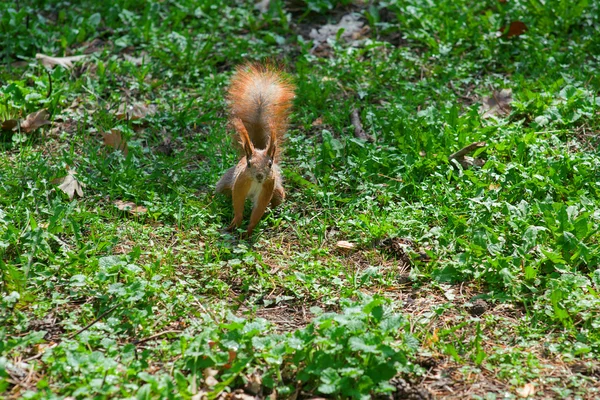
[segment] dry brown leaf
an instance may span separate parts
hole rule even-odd
[[[493,92],[492,96],[488,97],[484,97],[482,100],[483,104],[482,110],[483,114],[483,118],[488,118],[492,116],[506,116],[510,114],[511,108],[510,104],[512,101],[512,89],[501,89],[503,90]]]
[[[531,383],[527,383],[521,388],[517,389],[517,392],[519,396],[525,398],[530,397],[535,395],[535,386]]]
[[[137,205],[134,203],[130,201],[117,200],[112,203],[119,209],[119,210],[128,212],[131,214],[136,215],[145,213],[149,210],[146,207]]]
[[[136,120],[146,117],[146,116],[155,114],[157,110],[157,106],[153,104],[147,105],[143,103],[135,103],[131,104],[121,104],[118,109],[115,116],[119,119]]]
[[[262,376],[259,374],[253,373],[247,377],[247,383],[245,386],[245,391],[253,395],[258,395],[262,387]]]
[[[79,197],[83,197],[83,187],[85,187],[85,184],[78,181],[75,177],[76,173],[74,169],[69,169],[67,176],[53,180],[53,183],[57,184],[60,183],[58,188],[68,195],[70,200],[74,198],[76,193]]]
[[[337,248],[345,250],[351,250],[355,249],[356,245],[353,243],[346,241],[341,240],[343,241],[337,241],[336,246]]]
[[[270,4],[270,0],[262,0],[255,4],[255,9],[256,9],[262,14],[266,13],[269,9]]]
[[[67,69],[73,68],[73,62],[76,62],[86,57],[85,55],[74,56],[66,57],[53,57],[39,53],[36,55],[36,59],[40,61],[43,65],[49,68],[53,68],[54,66],[59,65]]]
[[[116,129],[112,129],[110,133],[102,133],[103,139],[105,145],[113,148],[122,152],[125,157],[128,153],[128,148],[127,143],[122,136],[121,132]]]
[[[128,54],[123,54],[123,58],[127,61],[137,66],[140,66],[148,63],[149,61],[148,53],[142,52],[140,56],[141,57],[135,57]]]
[[[193,400],[207,400],[208,398],[208,392],[204,390],[201,390],[199,391],[190,398]]]
[[[256,400],[256,396],[245,394],[243,390],[239,389],[238,389],[234,391],[233,391],[229,397],[230,400]]]
[[[355,42],[365,36],[369,32],[369,27],[364,25],[359,14],[347,14],[341,18],[338,24],[327,24],[318,29],[314,29],[309,33],[309,37],[313,40],[314,44],[318,45],[322,43],[326,43],[328,39],[336,39],[339,30],[344,29],[339,38],[354,42],[353,44],[358,44]]]
[[[206,368],[203,372],[204,380],[205,384],[210,387],[217,385],[219,382],[215,377],[218,373],[219,372],[215,369],[211,368]]]
[[[323,118],[321,117],[319,117],[313,121],[311,125],[314,127],[317,127],[323,125]]]
[[[32,132],[42,126],[47,125],[52,123],[48,119],[50,114],[44,109],[28,115],[25,119],[21,124],[21,129],[26,133]]]
[[[159,153],[169,156],[173,153],[174,149],[173,143],[170,135],[166,133],[166,129],[162,129],[163,138],[163,142],[159,145],[158,146],[156,152]]]
[[[2,122],[1,129],[4,130],[13,130],[18,124],[18,120],[13,119],[9,119]]]
[[[522,35],[524,33],[528,30],[527,26],[521,21],[514,21],[509,25],[508,30],[504,27],[500,30],[503,34],[504,37],[509,38]]]

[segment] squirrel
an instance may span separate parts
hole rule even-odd
[[[242,222],[245,200],[249,198],[253,201],[253,207],[246,234],[250,236],[269,204],[274,207],[282,203],[285,196],[279,164],[280,149],[294,95],[295,86],[274,66],[252,63],[247,63],[238,67],[232,79],[227,96],[230,106],[230,121],[237,134],[243,150],[243,156],[236,166],[229,168],[216,184],[216,191],[232,197],[234,217],[226,231],[230,231],[239,228]]]

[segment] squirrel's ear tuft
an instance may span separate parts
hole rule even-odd
[[[241,119],[240,118],[236,118],[232,120],[234,127],[238,133],[245,153],[249,160],[254,152],[254,148],[253,144],[245,127]]]

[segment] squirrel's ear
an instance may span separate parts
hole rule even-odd
[[[277,140],[275,128],[272,123],[271,125],[270,123],[270,136],[267,151],[267,153],[271,159],[275,159],[274,158],[276,152]]]
[[[233,121],[234,127],[238,133],[244,149],[244,152],[249,160],[254,151],[254,147],[247,131],[241,119],[236,117]]]

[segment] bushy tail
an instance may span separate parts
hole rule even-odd
[[[228,95],[231,108],[231,117],[241,119],[256,149],[266,149],[270,135],[270,129],[275,130],[279,149],[281,140],[287,126],[288,116],[294,94],[294,85],[282,75],[280,71],[273,66],[254,63],[250,63],[239,66],[232,80]]]

